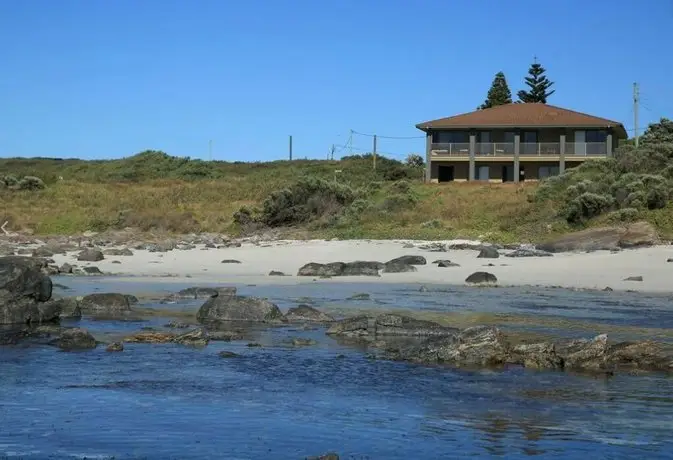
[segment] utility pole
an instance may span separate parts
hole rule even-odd
[[[352,156],[353,152],[352,145],[353,131],[351,128],[349,135],[348,146],[349,144],[349,156]]]
[[[330,160],[334,160],[335,146],[333,143],[330,150],[330,154],[329,156]]]
[[[293,155],[293,142],[292,135],[290,135],[289,138],[289,160],[292,161]]]
[[[209,156],[209,161],[212,161],[212,140],[209,140],[208,150]]]
[[[638,119],[639,91],[638,83],[634,81],[633,86],[633,100],[634,126],[634,130],[635,146],[637,149],[639,144],[638,123]]]
[[[373,157],[373,169],[376,170],[377,147],[377,136],[375,133],[373,136],[373,149],[372,153]]]

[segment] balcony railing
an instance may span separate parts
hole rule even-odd
[[[599,143],[565,142],[565,156],[603,156],[607,155],[607,143]],[[520,156],[551,156],[560,155],[561,151],[561,144],[557,142],[544,142],[540,143],[520,143]],[[514,143],[475,143],[475,157],[496,156],[514,156]],[[443,156],[441,155],[464,157],[469,157],[470,143],[432,143],[431,148],[433,155]]]

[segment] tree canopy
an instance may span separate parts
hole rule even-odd
[[[555,84],[545,76],[546,69],[536,61],[529,67],[528,75],[525,79],[525,84],[529,87],[529,91],[523,90],[518,91],[517,95],[520,101],[524,103],[547,103],[547,99],[556,91],[549,89]]]
[[[512,95],[503,72],[498,72],[495,76],[491,86],[487,94],[487,97],[484,103],[477,109],[481,110],[493,107],[512,103]]]

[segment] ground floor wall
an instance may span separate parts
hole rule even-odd
[[[443,161],[433,161],[430,165],[430,182],[460,182],[469,180],[469,162]],[[503,182],[513,182],[515,178],[514,162],[482,162],[476,161],[474,175],[476,181]],[[559,174],[561,169],[558,161],[528,161],[519,163],[519,181],[536,180]],[[565,168],[572,168],[582,163],[566,161]]]

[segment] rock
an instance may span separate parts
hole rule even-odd
[[[59,272],[65,274],[72,274],[73,272],[73,266],[67,263],[63,263],[59,268]]]
[[[32,256],[35,257],[47,257],[49,258],[54,256],[53,252],[47,248],[43,246],[35,249],[32,252]]]
[[[310,346],[318,344],[315,340],[311,339],[301,338],[295,337],[290,339],[290,343],[294,346]]]
[[[288,276],[285,273],[278,271],[273,270],[269,272],[268,276]]]
[[[441,268],[460,267],[460,265],[449,260],[441,260],[437,262],[437,267]]]
[[[519,248],[510,253],[506,254],[506,257],[516,258],[531,257],[549,257],[554,255],[550,252],[548,252],[543,250],[530,248]]]
[[[332,322],[335,320],[332,316],[320,311],[315,308],[304,304],[289,309],[285,316],[286,319],[291,322],[315,322],[317,323]]]
[[[389,261],[384,265],[426,265],[427,261],[425,257],[419,256],[408,255],[406,256],[402,256]]]
[[[673,262],[673,258],[669,258],[665,261],[668,263],[672,263]]]
[[[454,243],[449,245],[449,249],[454,250],[481,250],[484,246],[484,244],[479,242],[463,242],[461,243]]]
[[[355,294],[347,298],[347,300],[370,300],[370,294],[366,293],[357,293],[359,294]]]
[[[537,245],[538,248],[552,253],[574,251],[601,250],[610,250],[618,248],[631,248],[652,246],[660,242],[655,228],[647,222],[639,221],[624,227],[605,227],[588,229],[572,233]]]
[[[82,314],[79,302],[76,297],[66,297],[52,300],[48,302],[55,305],[58,309],[60,319],[71,319],[76,320],[81,318]]]
[[[330,452],[319,456],[312,456],[306,457],[306,460],[339,460],[340,458],[338,454]]]
[[[78,254],[77,259],[78,261],[91,262],[96,262],[104,260],[104,256],[103,252],[97,249],[87,248],[89,249],[85,249]]]
[[[81,268],[85,274],[93,276],[97,275],[101,275],[103,274],[99,268],[94,266],[90,266],[86,267]]]
[[[415,245],[412,243],[404,243],[402,247],[405,249],[411,249],[415,248]]]
[[[582,339],[562,342],[556,345],[557,352],[563,357],[565,369],[574,369],[597,370],[605,369],[607,364],[608,344],[606,334],[601,334],[590,340],[586,340]]]
[[[465,281],[467,284],[480,285],[491,285],[497,283],[497,277],[489,272],[478,271],[473,273],[467,277]]]
[[[259,348],[263,346],[259,343],[255,342],[251,342],[246,345],[249,348]]]
[[[225,259],[220,262],[223,264],[240,264],[242,263],[238,260],[232,259]]]
[[[64,330],[56,341],[56,345],[63,350],[68,351],[86,349],[94,349],[98,345],[95,339],[86,329],[78,328]]]
[[[226,331],[217,330],[215,331],[209,331],[209,336],[210,340],[215,341],[224,341],[228,342],[236,340],[241,340],[245,337],[239,332],[235,331],[231,331],[225,330]]]
[[[8,256],[0,258],[0,324],[20,324],[48,322],[57,320],[59,316],[59,310],[49,306],[41,309],[39,305],[50,300],[52,293],[52,280],[42,272],[43,262],[39,259],[16,256]]]
[[[153,343],[151,344],[170,343],[175,339],[176,335],[172,333],[167,332],[147,331],[138,332],[124,338],[123,341],[130,343]]]
[[[202,287],[191,287],[182,290],[172,295],[173,298],[180,299],[205,299],[220,296],[236,295],[236,287],[222,287],[218,288]]]
[[[233,358],[240,357],[240,355],[230,351],[222,351],[218,353],[218,356],[221,358]]]
[[[136,296],[129,294],[125,294],[126,299],[127,298],[129,305],[133,305],[138,304],[139,300]]]
[[[339,335],[360,337],[365,336],[435,336],[450,335],[456,333],[457,329],[448,328],[444,327],[437,323],[430,321],[420,320],[405,316],[396,314],[383,314],[376,317],[362,315],[348,318],[339,321],[333,324],[326,332],[329,335]]]
[[[424,250],[431,252],[445,252],[448,250],[446,245],[442,243],[434,242],[435,243],[430,243],[419,246],[419,249]],[[413,248],[413,244],[411,247]]]
[[[536,343],[534,344],[523,344],[513,347],[512,352],[513,357],[509,362],[520,364],[527,368],[540,369],[561,369],[565,366],[562,358],[556,354],[555,346],[551,343]]]
[[[179,335],[173,339],[173,342],[184,345],[202,347],[207,345],[209,341],[209,336],[206,330],[202,328],[198,328]]]
[[[626,278],[625,277],[624,281],[629,281],[642,282],[643,280],[643,276],[630,276]]]
[[[169,328],[184,329],[190,327],[190,325],[189,324],[175,321],[172,321],[168,323],[163,326]]]
[[[109,248],[111,249],[106,249],[103,251],[103,255],[114,256],[133,256],[133,252],[130,249],[126,248],[119,248],[121,249],[113,248]]]
[[[297,276],[333,277],[334,276],[379,276],[379,272],[383,267],[383,263],[372,261],[357,261],[348,263],[340,262],[335,262],[326,264],[314,263],[309,263],[301,267],[298,272]]]
[[[384,265],[382,272],[385,273],[395,273],[416,272],[417,268],[413,265],[411,265],[396,263],[391,263],[389,262]]]
[[[80,303],[80,307],[83,313],[92,315],[113,316],[125,315],[131,312],[131,308],[127,296],[123,294],[115,293],[94,293],[83,297]]]
[[[214,322],[231,321],[244,321],[270,323],[277,323],[286,321],[278,306],[265,299],[253,297],[248,297],[232,295],[225,297],[219,296],[208,299],[200,308],[197,314],[197,320],[203,324]]]
[[[106,347],[106,351],[109,352],[120,352],[124,350],[124,347],[122,342],[113,342]]]
[[[498,250],[491,246],[482,246],[477,258],[499,258],[500,256]]]

